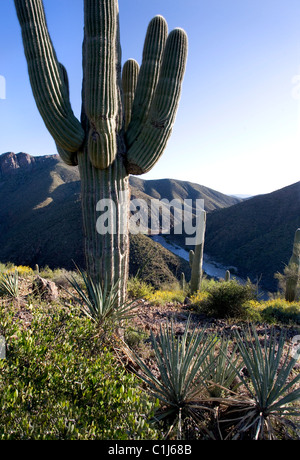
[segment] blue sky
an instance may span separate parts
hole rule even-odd
[[[161,13],[166,19],[170,28],[183,27],[189,36],[189,56],[179,109],[172,136],[164,155],[144,179],[174,178],[198,183],[228,194],[254,194],[267,193],[299,181],[300,121],[300,0],[119,0],[123,61],[132,57],[140,62],[147,25],[153,16]],[[54,142],[48,133],[36,108],[29,83],[20,30],[12,0],[0,0],[0,75],[6,79],[6,99],[0,99],[0,153],[24,151],[33,155],[56,154]],[[69,73],[72,106],[76,116],[80,116],[82,71],[81,52],[83,33],[83,0],[44,0],[48,24],[58,57]]]

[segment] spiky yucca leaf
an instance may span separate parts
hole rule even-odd
[[[233,346],[231,351],[230,348],[230,341],[223,336],[219,339],[214,341],[214,345],[209,352],[205,361],[205,367],[210,369],[205,382],[209,395],[213,398],[220,398],[224,392],[228,395],[229,391],[236,391],[240,384],[237,380],[237,373],[242,369],[243,361],[237,353],[237,346]]]
[[[12,273],[0,273],[0,296],[6,296],[14,299],[18,299],[19,297],[19,282],[18,271],[16,270]]]
[[[94,283],[90,276],[81,270],[78,270],[83,282],[83,289],[76,279],[72,276],[69,282],[77,293],[79,297],[71,294],[82,306],[82,311],[92,320],[100,325],[102,325],[109,320],[111,324],[119,325],[125,320],[132,318],[134,316],[133,311],[136,308],[133,302],[126,302],[120,305],[118,303],[119,287],[119,283],[114,283],[116,284],[109,288],[106,282],[103,288],[99,285]]]
[[[254,439],[276,439],[278,431],[286,433],[285,427],[296,430],[296,426],[291,419],[293,416],[300,417],[299,404],[300,388],[295,388],[297,383],[300,379],[300,373],[293,377],[292,372],[296,362],[296,358],[284,353],[286,334],[282,331],[277,339],[273,328],[269,336],[265,335],[262,345],[254,326],[252,326],[246,339],[242,338],[240,334],[236,331],[237,345],[247,370],[248,378],[244,377],[237,371],[240,379],[247,389],[250,395],[250,399],[238,400],[234,402],[235,406],[234,410],[235,414],[239,413],[240,416],[235,426],[235,439],[243,437]]]
[[[155,362],[161,376],[157,377],[150,367],[140,358],[134,353],[134,360],[139,366],[142,373],[138,375],[148,386],[154,397],[158,398],[163,408],[160,413],[156,414],[156,419],[160,420],[168,418],[174,421],[173,426],[180,426],[182,417],[190,416],[198,421],[197,415],[197,411],[200,407],[200,403],[204,386],[203,382],[209,371],[209,365],[205,366],[207,359],[209,353],[214,344],[214,336],[206,334],[205,329],[199,330],[195,328],[190,330],[190,317],[189,317],[182,336],[176,336],[173,321],[167,322],[165,326],[161,326],[157,339],[151,330],[151,337],[153,345]]]

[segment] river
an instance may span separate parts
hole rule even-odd
[[[206,274],[210,276],[218,279],[225,278],[225,274],[227,270],[232,270],[236,271],[237,269],[231,266],[224,266],[221,264],[216,262],[206,254],[204,252],[203,261],[203,269]],[[169,242],[161,235],[154,235],[150,237],[154,241],[160,244],[165,248],[171,252],[185,260],[189,261],[189,252],[180,246],[173,243]],[[245,281],[234,274],[234,278],[241,283],[245,283]]]
[[[203,258],[203,269],[206,274],[217,279],[224,279],[227,270],[231,271],[231,273],[237,271],[236,267],[230,266],[225,266],[215,261],[210,257],[204,253]],[[154,235],[150,237],[154,241],[160,244],[165,248],[171,252],[185,260],[189,261],[189,252],[180,246],[174,243],[169,242],[161,235]],[[259,287],[258,290],[260,298],[264,300],[268,300],[270,295]],[[246,280],[239,277],[234,274],[230,277],[237,280],[241,284],[245,284]]]

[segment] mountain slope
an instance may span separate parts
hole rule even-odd
[[[273,275],[278,271],[282,272],[284,267],[288,262],[291,255],[295,230],[300,227],[300,181],[280,190],[264,195],[257,196],[237,204],[229,208],[218,210],[208,215],[205,245],[205,252],[212,256],[215,260],[236,266],[242,276],[260,279],[263,286],[270,290],[276,289],[277,284]]]
[[[239,198],[226,195],[204,186],[188,182],[171,179],[149,180],[145,181],[137,177],[131,176],[130,181],[132,193],[133,196],[140,197],[144,196],[154,198],[159,200],[164,199],[171,201],[175,199],[181,200],[190,199],[194,201],[198,199],[204,199],[205,211],[210,212],[225,207],[231,206],[241,201]]]
[[[41,266],[49,265],[51,268],[62,267],[69,269],[74,269],[74,262],[80,266],[84,266],[83,241],[83,234],[80,203],[80,181],[78,169],[69,167],[60,161],[58,155],[34,157],[24,153],[16,154],[9,152],[0,156],[0,261],[33,266],[37,263]],[[146,181],[131,176],[132,198],[142,198],[148,201],[152,198],[201,198],[205,198],[205,202],[210,209],[217,209],[222,206],[234,204],[238,201],[201,186],[174,180]],[[130,262],[131,272],[135,273],[139,254],[155,254],[148,263],[153,269],[153,273],[158,271],[157,260],[159,261],[167,281],[184,271],[188,274],[189,268],[188,264],[143,235],[139,235],[138,238],[131,238],[131,255]]]

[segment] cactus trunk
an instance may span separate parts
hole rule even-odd
[[[288,267],[288,274],[286,284],[285,299],[290,302],[295,301],[297,296],[297,288],[299,280],[300,272],[300,227],[295,234],[292,255]]]
[[[202,279],[203,275],[203,261],[204,245],[204,241],[206,225],[206,213],[204,210],[202,214],[202,219],[199,226],[199,243],[195,245],[195,250],[190,252],[191,279],[190,288],[192,294],[196,293],[196,292],[201,290]]]
[[[183,29],[175,29],[168,35],[167,24],[162,16],[157,16],[150,22],[146,36],[141,67],[133,60],[126,61],[122,75],[118,0],[84,0],[83,84],[82,91],[82,116],[80,122],[74,115],[70,103],[67,71],[57,58],[48,30],[42,0],[14,0],[21,29],[30,80],[37,106],[44,121],[56,144],[58,152],[64,162],[72,166],[78,165],[82,183],[82,205],[87,271],[96,284],[112,286],[119,282],[119,301],[125,300],[128,271],[129,247],[128,223],[129,215],[129,174],[144,174],[154,166],[162,154],[172,130],[179,101],[187,56],[187,37]],[[108,227],[106,232],[99,232],[103,200],[108,204]]]
[[[102,286],[106,283],[112,286],[119,282],[119,300],[121,305],[126,298],[126,288],[128,275],[129,242],[128,227],[129,205],[129,182],[127,173],[121,161],[115,161],[112,166],[103,170],[94,168],[89,160],[88,151],[78,156],[78,163],[81,180],[81,198],[83,222],[86,266],[88,272],[95,283],[101,282]],[[107,227],[107,232],[97,229],[97,223],[100,216],[108,216],[108,220],[102,224]],[[105,204],[114,208],[104,208]],[[99,210],[99,203],[104,204]]]

